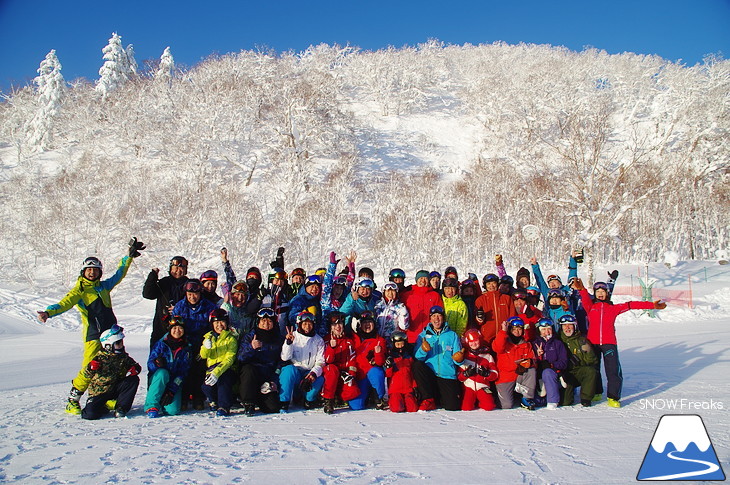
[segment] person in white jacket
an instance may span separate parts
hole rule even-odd
[[[285,364],[280,371],[279,382],[279,397],[281,404],[281,412],[286,413],[293,398],[302,394],[304,398],[303,404],[305,409],[311,409],[316,406],[316,401],[324,382],[322,374],[325,363],[324,354],[325,343],[321,336],[317,335],[315,331],[315,315],[306,311],[297,314],[297,330],[287,326],[284,344],[281,353],[281,359]]]
[[[390,341],[390,337],[393,332],[397,330],[404,331],[408,329],[410,320],[408,311],[404,304],[398,300],[398,285],[393,282],[387,282],[383,289],[383,297],[375,306],[374,314],[376,314],[377,326],[379,330],[379,335],[385,338],[388,345],[391,345]]]

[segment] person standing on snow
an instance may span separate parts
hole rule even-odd
[[[167,333],[167,326],[163,320],[163,316],[169,316],[173,306],[185,296],[184,286],[188,280],[187,275],[188,263],[187,259],[181,256],[175,256],[170,261],[167,277],[159,278],[160,268],[152,268],[146,280],[142,292],[143,298],[150,300],[157,300],[150,339],[150,349],[154,348],[155,344]]]
[[[44,324],[50,317],[59,315],[76,306],[81,318],[84,347],[81,368],[77,375],[73,380],[66,407],[67,414],[81,415],[80,399],[89,386],[90,379],[85,371],[89,363],[101,349],[99,339],[102,333],[117,323],[112,307],[110,291],[125,277],[133,259],[140,255],[140,251],[145,249],[145,244],[132,237],[129,244],[129,254],[121,259],[116,271],[110,278],[102,281],[102,263],[97,257],[88,257],[84,262],[79,276],[75,285],[58,303],[48,306],[45,310],[37,312],[39,321]]]
[[[618,354],[615,324],[615,320],[620,314],[630,310],[649,309],[664,309],[668,305],[660,300],[653,301],[631,301],[619,304],[613,304],[610,299],[608,284],[601,282],[596,282],[593,287],[594,291],[594,298],[591,297],[580,279],[574,280],[574,286],[580,293],[582,303],[587,313],[588,325],[588,341],[592,343],[596,351],[603,359],[607,382],[607,390],[608,406],[616,408],[621,408],[620,402],[622,387],[622,374]]]

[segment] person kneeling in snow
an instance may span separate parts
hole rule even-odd
[[[523,339],[524,329],[524,322],[518,317],[511,317],[502,323],[501,328],[493,342],[493,348],[497,356],[497,365],[499,372],[499,376],[496,382],[498,396],[502,409],[511,409],[514,405],[514,392],[522,393],[521,406],[530,410],[535,409],[534,395],[537,382],[535,363],[535,356],[531,344]]]
[[[565,346],[561,340],[554,338],[553,321],[548,318],[542,318],[537,323],[539,335],[532,343],[536,358],[536,363],[538,371],[538,379],[542,380],[546,391],[546,398],[541,397],[537,400],[541,406],[546,401],[547,409],[552,410],[556,409],[560,400],[560,392],[561,384],[559,380],[560,373],[566,369],[568,364],[568,355]]]
[[[182,384],[190,368],[191,362],[191,347],[186,338],[185,333],[184,320],[179,316],[173,316],[168,318],[162,318],[167,322],[168,333],[155,344],[149,355],[147,364],[150,376],[145,405],[145,410],[150,418],[157,418],[163,410],[167,415],[176,415],[180,413],[182,402]]]
[[[360,391],[355,380],[357,373],[356,349],[357,345],[356,338],[345,330],[345,314],[335,310],[329,314],[327,319],[330,327],[330,333],[325,339],[325,348],[324,355],[326,364],[323,372],[324,380],[322,391],[322,397],[324,401],[324,412],[331,415],[334,411],[335,398],[339,395],[343,401],[349,401],[359,397]]]
[[[460,365],[458,379],[463,383],[464,393],[462,400],[462,411],[472,411],[478,407],[489,412],[495,408],[495,404],[489,384],[499,378],[495,360],[489,351],[488,345],[482,341],[480,330],[474,329],[468,329],[464,336],[466,347],[464,360]]]
[[[229,314],[224,310],[219,308],[210,312],[209,321],[213,330],[205,334],[200,351],[200,357],[206,361],[206,373],[201,389],[208,400],[210,410],[223,417],[228,416],[234,400],[233,387],[236,377],[235,373],[231,368],[235,361],[238,348],[237,336],[229,328]]]
[[[288,326],[284,344],[281,351],[281,360],[286,364],[280,369],[279,383],[280,412],[287,412],[291,401],[298,393],[302,394],[304,399],[303,404],[305,409],[311,409],[315,407],[317,398],[324,383],[322,375],[325,363],[324,358],[324,352],[325,344],[321,336],[317,335],[315,331],[316,317],[307,311],[300,313],[297,317],[297,329]]]
[[[89,381],[88,393],[89,397],[86,404],[81,413],[83,419],[93,420],[101,418],[111,409],[117,418],[124,418],[131,408],[140,380],[138,375],[142,367],[126,353],[123,340],[124,339],[123,328],[115,324],[110,329],[102,333],[99,340],[102,348],[96,356],[89,363],[84,372],[85,376]]]
[[[418,403],[414,391],[414,381],[412,371],[412,367],[414,359],[411,344],[409,344],[407,334],[401,330],[396,330],[391,335],[391,349],[384,365],[385,372],[388,379],[388,401],[391,412],[414,412],[418,411]]]

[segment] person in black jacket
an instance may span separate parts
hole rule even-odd
[[[142,296],[146,299],[157,300],[150,341],[150,349],[166,334],[167,328],[163,320],[163,315],[169,315],[170,311],[175,304],[185,297],[184,285],[188,281],[187,274],[188,263],[187,259],[181,256],[175,256],[170,261],[168,276],[159,279],[160,268],[153,268],[150,272],[143,288]]]

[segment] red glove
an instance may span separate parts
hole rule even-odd
[[[97,371],[101,369],[101,364],[100,362],[96,360],[91,360],[88,365],[88,369],[91,371]]]

